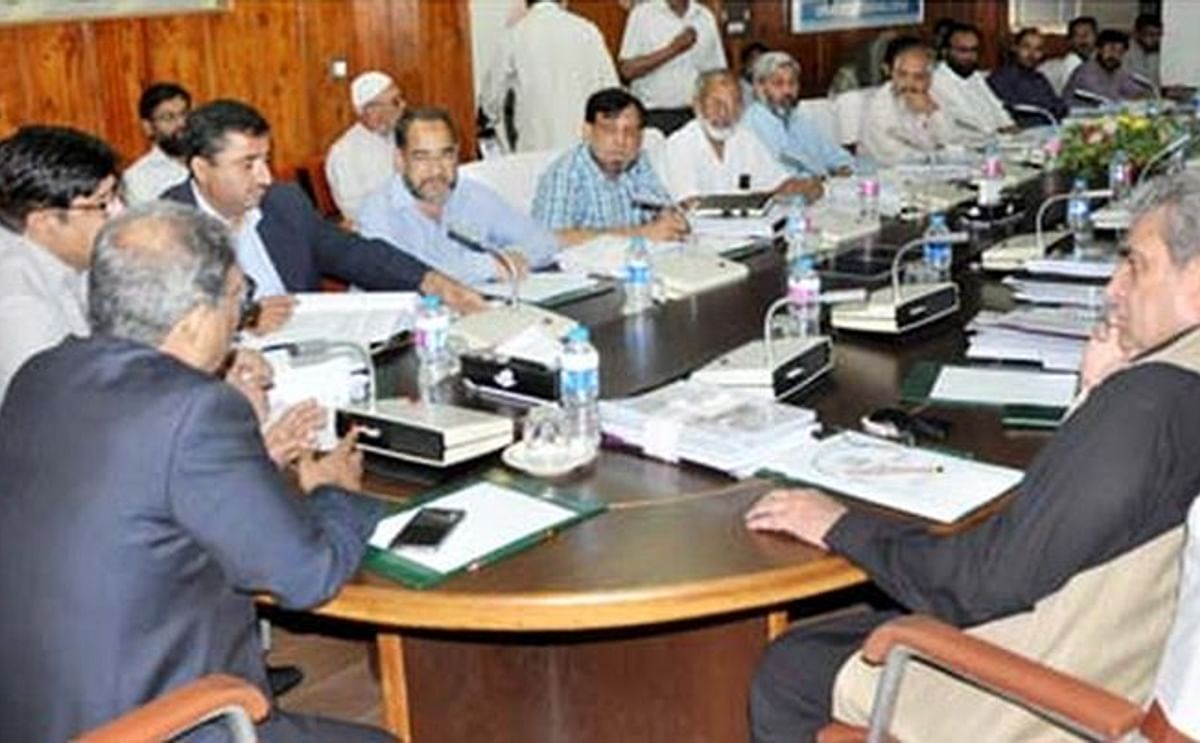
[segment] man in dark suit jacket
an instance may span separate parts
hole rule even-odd
[[[352,492],[360,484],[361,464],[350,436],[325,458],[305,457],[297,467],[303,498],[281,476],[264,449],[254,413],[246,397],[213,375],[228,354],[246,287],[227,231],[217,220],[176,204],[151,202],[112,220],[98,237],[89,280],[90,338],[72,337],[32,358],[15,377],[0,412],[0,591],[7,599],[0,623],[0,741],[62,741],[208,673],[221,672],[243,677],[268,692],[252,594],[268,591],[285,607],[305,608],[328,600],[357,568],[380,511],[379,503]],[[258,732],[264,742],[391,741],[380,730],[275,711]],[[223,741],[225,730],[207,725],[187,740]]]
[[[323,219],[295,184],[273,183],[269,163],[270,131],[268,122],[252,107],[234,100],[217,100],[195,109],[189,116],[185,136],[191,178],[163,193],[162,198],[195,206],[227,223],[233,233],[239,264],[257,285],[262,309],[258,327],[270,331],[287,321],[293,302],[288,293],[318,290],[322,274],[333,276],[368,290],[415,290],[438,295],[456,310],[473,311],[484,306],[480,295],[383,241],[362,238]]]

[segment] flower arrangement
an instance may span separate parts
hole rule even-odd
[[[1068,173],[1093,181],[1105,176],[1112,154],[1121,148],[1126,152],[1134,175],[1157,153],[1183,133],[1180,124],[1173,118],[1166,116],[1149,116],[1124,112],[1070,125],[1065,129],[1059,158],[1059,166]]]

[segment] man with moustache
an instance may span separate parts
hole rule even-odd
[[[1102,104],[1094,96],[1098,96],[1109,101],[1136,100],[1152,95],[1152,91],[1143,83],[1139,82],[1128,69],[1123,66],[1123,59],[1129,45],[1128,34],[1114,29],[1106,29],[1099,34],[1097,50],[1092,58],[1077,68],[1072,74],[1063,91],[1063,99],[1070,105],[1096,106]]]
[[[254,298],[261,308],[256,328],[267,331],[281,327],[290,316],[295,302],[290,293],[318,291],[322,275],[330,275],[369,290],[416,291],[438,295],[452,307],[470,312],[484,306],[480,295],[383,242],[365,239],[322,219],[296,184],[274,183],[269,164],[271,145],[269,124],[257,110],[237,100],[217,100],[196,109],[189,117],[186,133],[190,179],[166,192],[164,198],[192,205],[221,220],[232,230],[240,269],[254,282]]]
[[[768,191],[786,194],[800,193],[811,202],[821,197],[822,189],[819,179],[795,179],[776,159],[751,128],[742,123],[743,106],[737,76],[728,70],[715,70],[701,74],[697,81],[693,107],[697,117],[670,136],[666,144],[663,161],[668,190],[676,201],[707,194],[743,191]]]
[[[366,199],[360,212],[359,229],[364,236],[385,240],[418,260],[465,284],[477,284],[553,264],[558,247],[555,237],[533,219],[512,209],[499,194],[480,182],[457,177],[459,139],[457,130],[447,110],[426,106],[408,111],[398,122],[395,131],[396,148],[395,173],[389,182]]]
[[[352,105],[359,119],[330,146],[325,163],[326,175],[333,198],[344,218],[354,222],[364,199],[389,179],[391,174],[391,162],[395,155],[393,128],[407,105],[398,87],[390,76],[376,69],[359,74],[352,82],[350,88]]]
[[[793,173],[804,176],[848,175],[853,168],[853,158],[847,151],[825,137],[809,119],[798,109],[800,64],[789,54],[778,50],[762,54],[755,63],[752,76],[754,96],[748,103],[745,115],[746,121],[776,158]]]
[[[187,179],[188,175],[183,134],[187,117],[192,105],[191,95],[184,87],[172,82],[159,82],[147,87],[139,99],[138,111],[144,133],[151,142],[151,149],[131,165],[123,174],[124,200],[131,205],[155,199],[167,189]]]
[[[1008,61],[990,74],[987,81],[992,90],[1006,106],[1026,105],[1038,107],[1047,111],[1060,120],[1068,114],[1069,108],[1058,96],[1045,76],[1038,71],[1038,66],[1042,58],[1043,36],[1034,26],[1020,30],[1014,37]],[[1044,115],[1020,111],[1012,111],[1013,118],[1022,127],[1042,126],[1048,123]]]
[[[1095,51],[1097,37],[1099,29],[1096,19],[1090,16],[1079,16],[1068,22],[1067,33],[1068,50],[1063,56],[1050,59],[1042,63],[1038,69],[1050,82],[1056,93],[1061,94],[1070,76],[1075,69],[1091,58]]]
[[[1001,130],[1012,130],[1015,126],[1013,120],[989,86],[984,76],[979,70],[979,61],[981,38],[978,29],[968,24],[958,24],[951,28],[948,36],[944,60],[937,65],[933,75],[931,90],[932,95],[943,107],[947,116],[955,126],[977,136],[990,136]]]

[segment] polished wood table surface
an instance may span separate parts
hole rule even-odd
[[[865,574],[843,559],[780,536],[749,533],[740,516],[770,485],[756,480],[741,482],[699,467],[658,462],[630,452],[606,449],[595,465],[564,483],[608,504],[610,510],[524,552],[426,591],[412,590],[363,571],[317,613],[369,623],[377,628],[386,725],[404,741],[729,741],[746,739],[746,699],[753,666],[767,641],[786,627],[790,617],[812,611],[803,602],[865,584]],[[619,290],[584,300],[559,310],[588,325],[601,356],[602,397],[632,394],[674,380],[761,332],[762,310],[784,291],[786,277],[778,245],[747,259],[753,274],[739,284],[659,307],[639,317],[621,316]],[[1005,301],[992,282],[962,266],[963,312],[899,340],[850,335],[835,337],[835,372],[793,402],[816,408],[826,424],[856,428],[863,413],[898,402],[900,384],[915,361],[960,359],[964,344],[961,320],[981,304]],[[1005,430],[994,413],[963,408],[936,411],[953,425],[948,445],[1001,463],[1024,467],[1044,441],[1046,435]],[[380,373],[384,391],[410,385],[411,360],[400,359]],[[913,225],[895,224],[885,232],[884,241],[895,244],[919,232]],[[478,471],[497,478],[509,476],[493,457]],[[404,494],[404,486],[383,484],[382,491]]]

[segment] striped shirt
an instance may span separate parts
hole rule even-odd
[[[569,150],[550,165],[539,181],[533,205],[533,217],[552,230],[575,229],[603,230],[616,229],[645,224],[653,219],[658,210],[643,205],[671,203],[671,199],[655,174],[646,155],[642,153],[630,167],[614,179],[604,173],[595,161],[587,144],[582,143]]]

